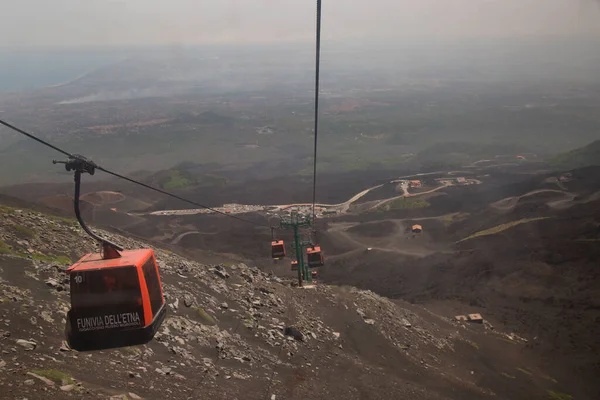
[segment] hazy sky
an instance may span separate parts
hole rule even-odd
[[[315,0],[0,0],[3,18],[0,27],[0,46],[29,45],[71,45],[188,44],[214,42],[263,42],[313,39]],[[557,34],[562,35],[600,35],[600,2],[596,0],[324,0],[324,39],[349,39],[384,38],[395,39],[428,36],[501,36]]]

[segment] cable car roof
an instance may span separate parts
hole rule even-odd
[[[133,250],[123,250],[121,253],[121,257],[112,259],[103,259],[101,254],[96,253],[88,254],[83,257],[77,262],[70,267],[67,271],[70,272],[74,270],[80,271],[111,268],[137,265],[142,260],[148,259],[153,253],[152,249],[137,249]]]
[[[321,250],[320,246],[315,246],[314,248],[312,247],[307,248],[307,253],[316,253],[321,251]]]

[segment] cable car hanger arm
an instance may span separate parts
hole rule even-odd
[[[81,175],[83,173],[89,173],[90,175],[94,175],[97,165],[84,157],[79,155],[74,155],[67,161],[61,161],[53,160],[53,164],[65,164],[65,169],[68,171],[74,171],[75,190],[74,193],[74,208],[76,217],[80,225],[85,232],[93,238],[101,243],[103,248],[103,258],[116,258],[120,257],[119,251],[123,251],[123,247],[116,244],[95,234],[86,224],[83,220],[80,211],[80,197]]]

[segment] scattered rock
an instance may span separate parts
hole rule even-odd
[[[273,291],[267,288],[263,287],[262,287],[258,289],[260,290],[260,291],[265,294],[272,294],[273,292]]]
[[[63,289],[63,288],[59,281],[53,278],[50,278],[45,281],[46,285],[59,291],[62,291]]]
[[[224,279],[226,279],[230,277],[230,276],[225,269],[223,265],[218,265],[214,267],[214,271],[216,275]]]
[[[222,302],[224,303],[221,303],[220,307],[224,309],[228,309],[229,307],[227,303],[226,302]]]
[[[177,343],[182,346],[186,343],[184,339],[180,337],[176,337],[174,338]]]
[[[245,380],[249,378],[249,376],[240,374],[241,373],[234,372],[233,375],[234,378],[238,379]]]
[[[19,339],[15,342],[26,350],[29,351],[33,350],[37,347],[37,343],[33,342],[34,341],[29,341],[21,339]]]
[[[194,304],[194,300],[192,296],[188,295],[187,294],[184,298],[184,304],[186,307],[190,307]]]
[[[54,319],[52,317],[50,312],[46,311],[42,311],[40,315],[43,320],[49,323],[53,323],[54,321]]]
[[[143,398],[138,395],[132,392],[129,392],[128,395],[131,399],[138,400],[142,399]]]
[[[332,333],[335,338],[335,339],[339,339],[340,335],[340,333],[338,332],[332,332]]]
[[[68,384],[60,387],[61,390],[67,392],[72,391],[75,387],[76,386],[72,384]]]
[[[297,328],[293,327],[286,327],[285,330],[284,334],[287,336],[293,337],[295,340],[299,341],[303,341],[304,338],[303,335]]]
[[[45,377],[37,375],[37,374],[31,372],[27,372],[27,375],[29,375],[36,378],[45,383],[49,386],[53,386],[55,385],[53,381]]]
[[[374,325],[375,321],[372,319],[364,319],[364,322],[369,325]]]
[[[31,379],[28,379],[24,381],[24,384],[28,386],[30,386],[34,384],[35,382],[35,381]]]

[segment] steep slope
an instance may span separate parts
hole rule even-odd
[[[169,308],[167,319],[153,341],[147,345],[84,354],[69,350],[63,342],[63,324],[68,305],[68,289],[65,272],[68,263],[96,247],[73,221],[22,209],[3,207],[0,222],[0,327],[0,383],[10,398],[46,399],[71,398],[226,399],[380,399],[399,398],[422,399],[481,399],[493,396],[498,399],[546,399],[550,391],[559,393],[562,385],[545,379],[546,372],[522,354],[524,341],[507,339],[498,329],[492,330],[486,325],[461,325],[404,302],[393,302],[367,291],[318,284],[314,287],[298,288],[286,281],[242,264],[204,265],[156,248]],[[130,249],[148,245],[107,232],[100,233]],[[296,327],[302,334],[302,341],[284,335],[287,327]]]
[[[428,272],[424,272],[428,287],[420,291],[415,287],[407,297],[423,301],[454,299],[476,305],[491,318],[537,339],[531,346],[545,360],[558,360],[580,376],[582,385],[586,385],[588,397],[595,398],[600,392],[594,377],[600,373],[600,347],[597,339],[600,332],[598,321],[600,306],[600,274],[598,267],[600,252],[598,235],[600,223],[597,212],[600,202],[594,201],[545,219],[535,219],[496,233],[476,237],[458,244],[458,253],[450,259],[422,260],[422,265],[429,264]],[[553,376],[561,376],[559,371]]]
[[[320,276],[329,283],[347,284],[370,289],[382,295],[418,303],[445,315],[461,314],[468,310],[478,310],[495,325],[516,332],[530,339],[526,352],[547,368],[548,373],[559,382],[582,389],[574,398],[599,398],[600,386],[595,378],[600,372],[599,318],[600,314],[600,273],[597,266],[600,261],[600,218],[597,211],[600,206],[600,167],[589,167],[571,171],[569,182],[561,182],[550,176],[535,176],[502,186],[482,186],[473,191],[447,190],[442,200],[448,203],[437,210],[438,215],[419,218],[387,219],[397,225],[392,231],[380,222],[369,222],[366,216],[355,217],[344,223],[331,223],[321,243],[333,253]],[[424,226],[423,234],[413,235],[408,228],[417,221]],[[383,234],[379,237],[372,238],[373,229]],[[461,205],[456,209],[449,209],[450,204]],[[366,245],[372,246],[372,251],[366,251]],[[377,221],[386,219],[378,216]]]

